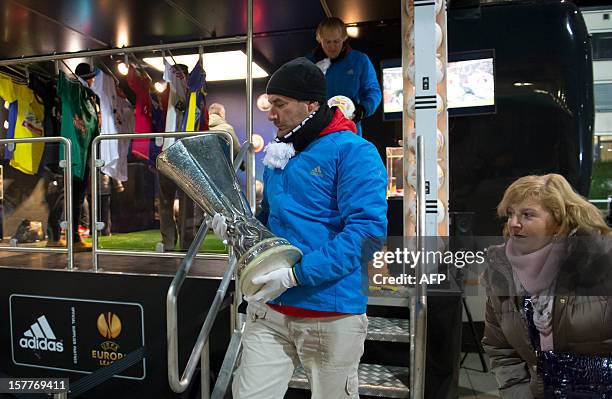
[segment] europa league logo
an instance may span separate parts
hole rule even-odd
[[[120,318],[117,315],[109,312],[99,314],[97,321],[97,327],[100,334],[107,339],[113,339],[119,336],[121,332],[122,326]]]

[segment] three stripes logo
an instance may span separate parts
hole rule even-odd
[[[316,176],[319,177],[323,175],[321,168],[318,164],[316,167],[312,169],[310,173],[312,176]]]
[[[435,1],[433,0],[414,0],[414,7],[424,6],[435,5]]]
[[[433,96],[416,96],[415,99],[415,110],[418,109],[436,109],[437,107],[437,100],[435,95],[431,95]]]
[[[43,315],[38,318],[36,322],[32,324],[28,330],[24,332],[23,337],[19,340],[19,344],[22,348],[48,351],[53,352],[64,352],[63,344],[55,335],[45,316]]]
[[[438,212],[438,204],[437,200],[426,200],[426,203],[425,212],[431,214],[437,214]]]

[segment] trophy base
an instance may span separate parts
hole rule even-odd
[[[290,268],[300,260],[302,256],[302,252],[283,238],[276,237],[263,240],[251,248],[238,260],[237,271],[240,287],[244,296],[253,296],[263,286],[260,284],[253,284],[252,279],[278,269],[286,267]]]

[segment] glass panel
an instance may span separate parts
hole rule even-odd
[[[612,59],[612,32],[608,32],[604,33],[594,33],[592,36],[592,40],[593,60],[601,60]]]
[[[596,112],[612,112],[612,83],[607,83],[603,84],[594,84],[594,92],[595,108]]]

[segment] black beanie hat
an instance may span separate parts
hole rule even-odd
[[[271,77],[267,85],[266,93],[280,95],[298,100],[309,101],[317,101],[322,104],[326,101],[327,92],[326,80],[324,75],[320,69],[313,63],[304,57],[300,57],[286,63],[279,68]]]
[[[85,80],[91,79],[91,78],[95,77],[96,73],[92,69],[91,65],[87,63],[79,63],[76,68],[75,70],[75,74]]]

